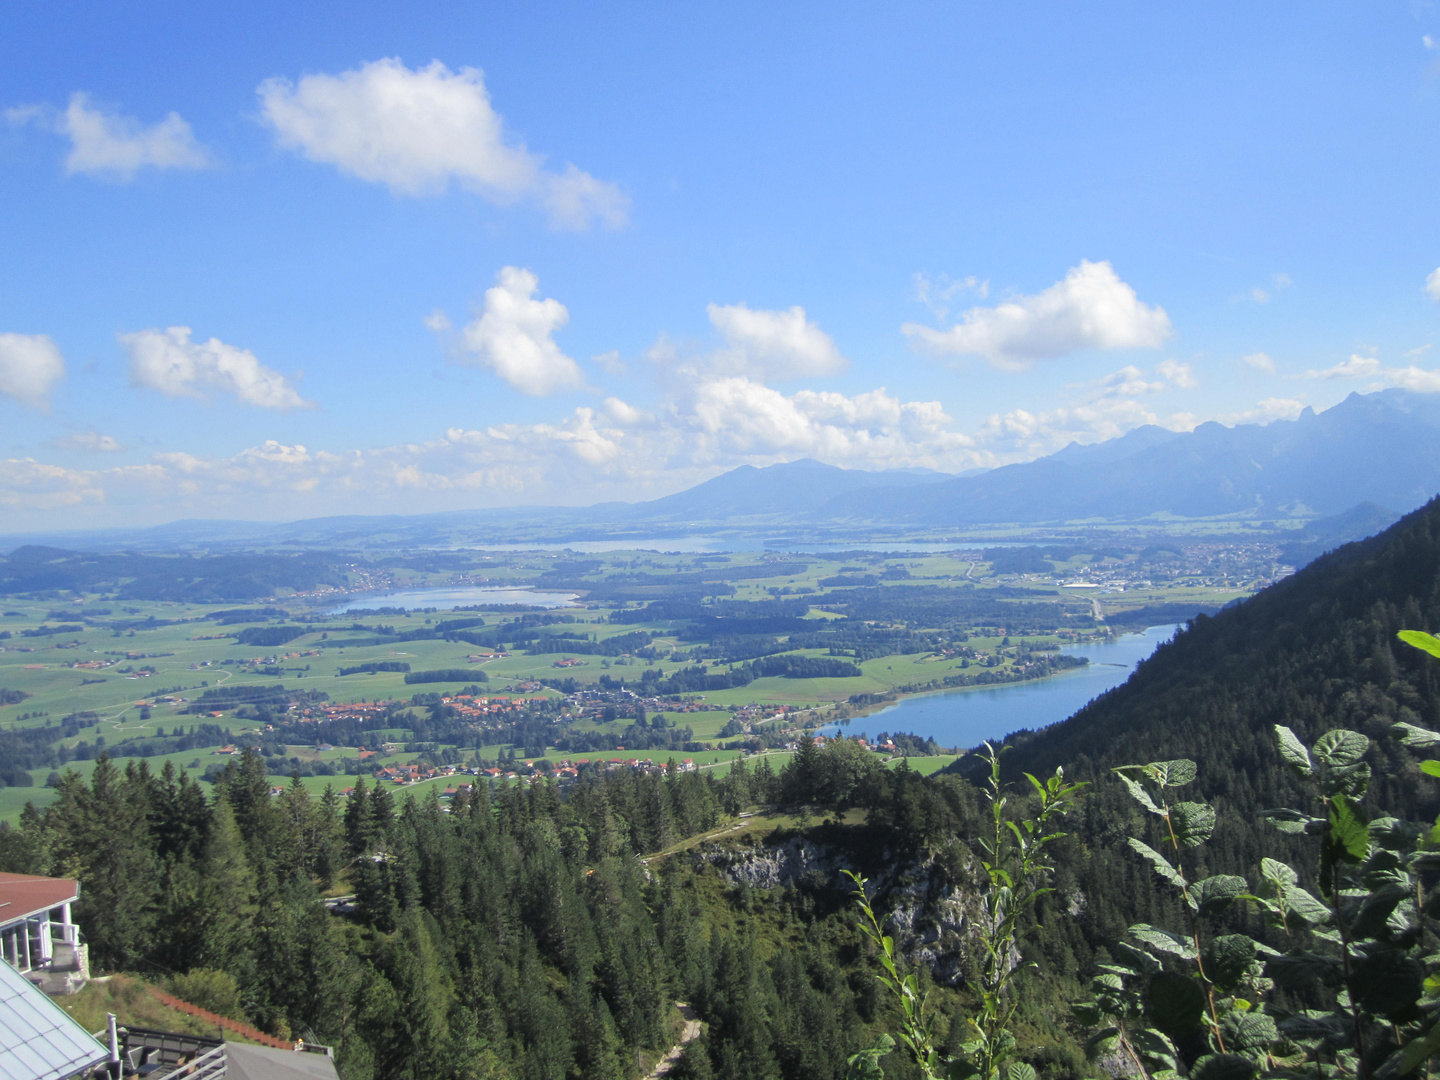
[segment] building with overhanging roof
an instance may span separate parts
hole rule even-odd
[[[80,988],[89,977],[87,950],[72,919],[72,906],[79,898],[79,884],[76,880],[0,872],[0,956],[24,976],[50,993],[68,993]]]

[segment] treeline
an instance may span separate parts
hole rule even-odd
[[[250,627],[238,632],[237,643],[241,645],[264,647],[277,647],[282,646],[307,634],[313,632],[312,628],[301,626],[284,625],[280,626]]]
[[[527,651],[532,655],[542,655],[568,652],[579,655],[617,656],[638,653],[653,641],[654,634],[644,631],[635,631],[596,641],[591,641],[582,637],[578,641],[569,635],[552,635],[543,637],[533,643]]]
[[[273,1032],[334,1044],[346,1080],[632,1078],[641,1052],[656,1057],[675,1042],[673,1001],[690,1000],[710,1026],[675,1076],[744,1075],[770,1080],[836,1080],[882,1018],[852,920],[824,881],[735,892],[710,864],[671,858],[648,871],[634,856],[664,849],[755,803],[807,800],[826,812],[867,805],[879,831],[857,833],[859,866],[940,842],[975,818],[970,801],[955,781],[928,786],[911,774],[892,774],[852,743],[822,750],[808,745],[785,773],[739,765],[724,779],[670,769],[666,774],[592,773],[563,793],[551,780],[460,795],[446,814],[435,799],[396,805],[389,790],[358,782],[350,798],[312,797],[296,782],[275,799],[260,757],[248,753],[217,776],[213,799],[182,774],[99,760],[88,782],[71,772],[60,779],[56,801],[44,811],[26,810],[20,829],[0,829],[0,870],[39,874],[83,866],[77,920],[85,928],[95,968],[202,973],[196,983],[230,985],[243,1017]],[[347,864],[356,907],[349,919],[327,914],[319,894]]]
[[[338,669],[338,676],[364,674],[411,672],[411,665],[407,662],[395,661],[373,661],[351,666],[343,666]]]
[[[414,672],[410,672],[403,677],[406,684],[420,684],[436,682],[466,682],[483,683],[488,681],[488,675],[482,670],[471,668],[460,668],[456,669],[438,669]]]
[[[189,702],[182,712],[188,714],[199,714],[207,712],[234,708],[241,705],[262,706],[283,712],[293,704],[314,703],[328,700],[329,696],[327,692],[315,690],[287,690],[281,683],[270,687],[252,685],[220,686],[204,689],[199,697]]]

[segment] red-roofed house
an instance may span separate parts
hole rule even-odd
[[[71,920],[71,905],[78,900],[79,886],[76,880],[7,873],[0,873],[0,956],[32,981],[50,993],[67,993],[79,988],[89,977],[87,947],[79,942],[78,928]]]

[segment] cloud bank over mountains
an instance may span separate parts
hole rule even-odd
[[[556,420],[449,428],[427,440],[337,450],[272,438],[228,456],[162,449],[143,463],[67,467],[19,457],[0,462],[0,505],[22,513],[71,508],[97,519],[179,495],[191,513],[222,513],[240,497],[277,515],[438,509],[456,505],[535,503],[576,504],[660,496],[742,463],[764,465],[807,457],[858,470],[918,467],[950,472],[1031,460],[1069,444],[1104,441],[1146,424],[1188,431],[1204,418],[1176,405],[1203,383],[1193,363],[1172,358],[1124,365],[1097,379],[1068,386],[1065,404],[1046,409],[1016,408],[961,426],[940,400],[909,400],[883,387],[846,393],[813,384],[845,373],[851,364],[830,335],[799,306],[774,310],[711,302],[705,310],[716,338],[710,347],[680,346],[662,334],[645,356],[627,364],[612,352],[583,367],[562,348],[571,313],[558,299],[545,296],[533,270],[505,265],[458,330],[441,310],[426,318],[456,364],[477,368],[526,396],[580,395]],[[1173,333],[1163,309],[1143,304],[1107,263],[1081,262],[1063,281],[1038,295],[966,312],[944,340],[969,342],[1006,371],[1023,371],[1022,357],[1037,360],[1082,348],[1156,347]],[[280,412],[312,406],[287,379],[246,349],[175,326],[120,334],[133,387],[179,399],[230,398],[241,405]],[[44,335],[0,334],[0,394],[41,406],[66,369],[58,347]],[[1368,384],[1440,391],[1440,374],[1357,355],[1332,368],[1304,372],[1300,380],[1365,380]],[[1232,424],[1295,418],[1304,406],[1297,398],[1273,394],[1247,409],[1209,418]],[[122,441],[90,431],[51,441],[54,448],[77,453],[124,455]],[[644,404],[603,388],[614,380],[639,377]],[[951,297],[985,292],[968,280],[930,293]],[[1258,353],[1243,357],[1243,367],[1275,374],[1271,357]]]

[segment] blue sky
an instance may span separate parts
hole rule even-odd
[[[184,517],[275,518],[657,497],[734,466],[813,457],[855,469],[920,466],[952,471],[1025,459],[1149,423],[1264,422],[1384,385],[1439,392],[1440,279],[1436,197],[1440,13],[1433,4],[1210,5],[1184,10],[1128,4],[659,5],[9,3],[0,15],[0,530],[163,522]]]

